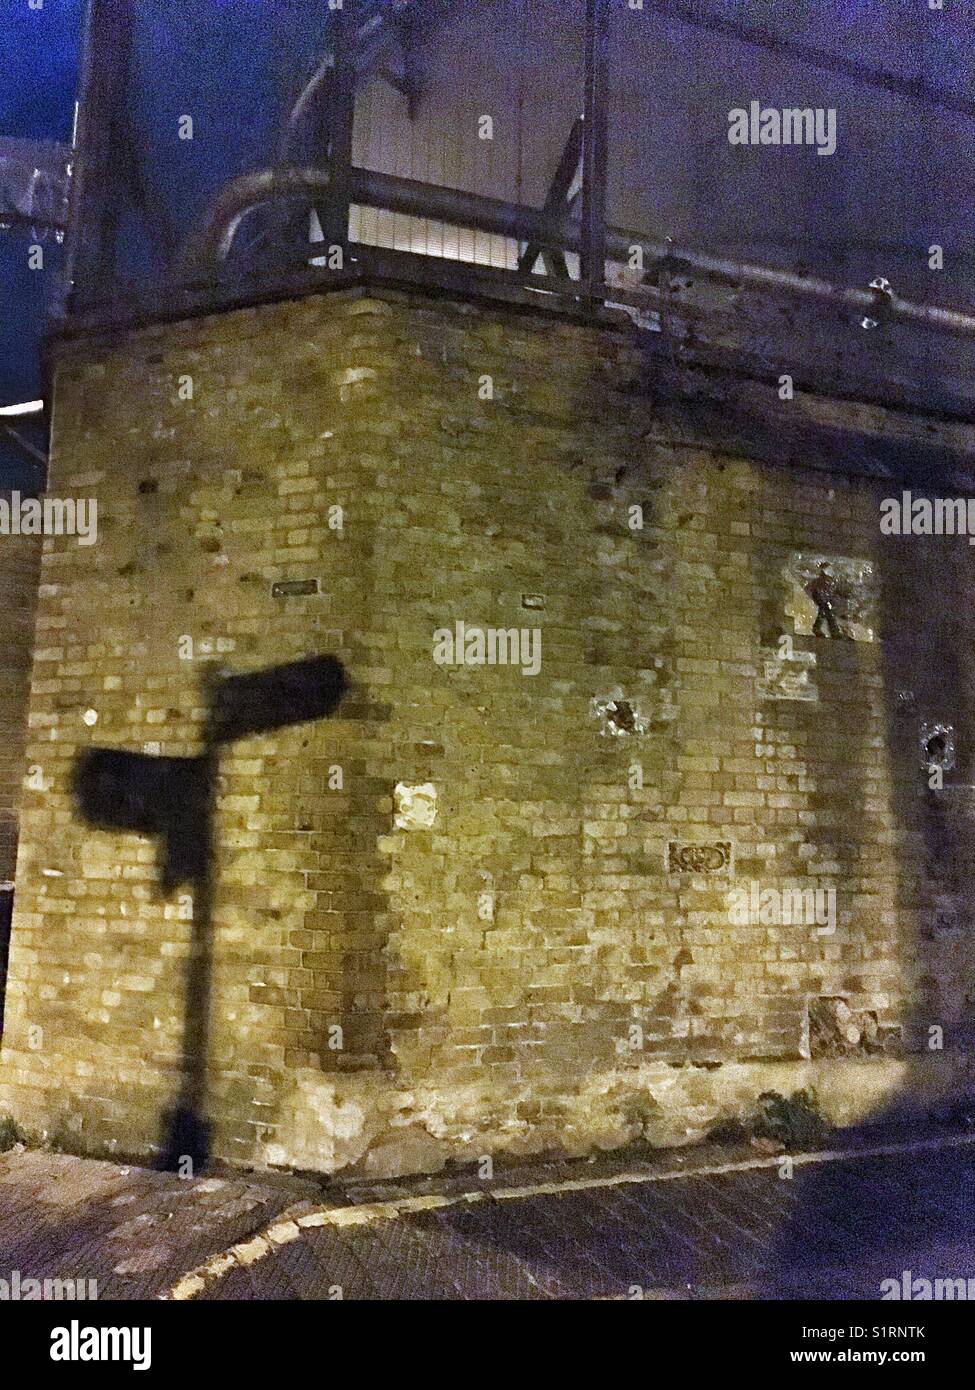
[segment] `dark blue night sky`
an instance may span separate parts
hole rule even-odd
[[[247,167],[267,140],[266,119],[271,104],[254,69],[254,56],[265,53],[268,34],[285,14],[299,14],[306,22],[319,0],[289,0],[282,6],[261,0],[211,0],[204,6],[188,5],[179,11],[166,0],[141,0],[136,10],[136,76],[132,115],[139,128],[142,145],[156,163],[158,182],[154,190],[169,208],[179,208],[188,219],[220,180],[219,169]],[[70,141],[72,128],[84,0],[43,0],[42,9],[32,11],[27,0],[0,0],[0,133],[14,137]],[[59,269],[60,250],[52,239],[44,243],[44,270],[28,269],[30,236],[25,228],[0,233],[0,405],[35,398],[41,394],[40,334],[46,304]],[[161,137],[180,111],[193,110],[207,129],[207,139],[183,147]],[[26,483],[33,471],[19,453],[0,440],[0,481]],[[129,250],[138,259],[143,228],[124,223]],[[213,56],[218,58],[222,79],[214,81]]]
[[[184,230],[227,176],[264,161],[270,149],[283,86],[294,76],[294,66],[318,51],[328,19],[323,0],[219,0],[179,6],[168,0],[141,0],[135,8],[134,67],[129,113],[151,177],[150,199]],[[30,10],[28,0],[0,0],[0,133],[25,138],[71,140],[83,0],[43,0],[42,10]],[[0,233],[0,404],[37,396],[40,386],[38,334],[48,290],[57,274],[59,251],[53,241],[45,245],[45,269],[40,272],[27,269],[29,235],[24,229]],[[133,215],[123,214],[123,273],[144,270],[145,228]],[[193,113],[201,138],[182,144],[174,139],[176,119],[185,110]]]
[[[26,0],[0,0],[0,132],[11,136],[65,140],[70,139],[76,82],[76,59],[82,0],[46,0],[41,11],[30,10]],[[30,238],[25,230],[13,230],[0,234],[0,293],[3,307],[0,316],[0,404],[34,397],[39,389],[37,334],[48,287],[56,270],[58,251],[53,244],[45,247],[45,270],[31,272],[26,265]]]

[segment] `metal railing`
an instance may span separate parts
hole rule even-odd
[[[209,171],[187,198],[171,191],[183,176],[169,149],[156,148],[151,114],[139,123],[140,82],[152,82],[151,31],[144,26],[156,0],[87,0],[75,148],[46,147],[42,162],[25,146],[0,141],[0,220],[19,220],[65,232],[64,280],[58,312],[67,325],[160,318],[333,285],[373,273],[416,284],[438,282],[464,293],[493,294],[591,315],[610,304],[651,325],[662,316],[707,320],[709,312],[675,296],[674,281],[691,274],[715,287],[846,314],[853,324],[927,330],[961,339],[975,338],[975,313],[897,293],[882,275],[848,285],[828,276],[689,245],[612,220],[615,190],[609,187],[612,53],[618,51],[619,7],[602,0],[495,0],[478,8],[449,0],[342,0],[313,35],[319,49],[301,54],[301,71],[279,84],[280,107],[270,120],[264,160],[241,156],[244,168]],[[417,177],[415,150],[404,174],[382,145],[412,140],[413,121],[425,106],[431,53],[449,72],[453,37],[465,24],[472,33],[490,10],[498,29],[479,42],[493,46],[495,81],[491,105],[517,107],[517,167],[491,166],[468,148],[459,173],[444,153],[441,177]],[[648,0],[646,9],[897,94],[971,116],[970,104],[912,80],[782,39],[687,4]],[[538,33],[560,25],[551,51],[565,52],[559,73],[551,75],[551,129],[537,134],[546,102],[531,102]],[[398,104],[395,130],[376,83]],[[132,271],[131,245],[145,242],[144,264]],[[424,136],[429,157],[433,139],[429,121]]]

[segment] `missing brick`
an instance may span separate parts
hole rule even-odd
[[[929,771],[936,768],[944,772],[952,770],[955,766],[956,759],[955,750],[955,731],[952,726],[941,723],[932,725],[925,723],[921,727],[920,739],[922,762],[922,766]]]
[[[876,1055],[886,1050],[886,1040],[879,1027],[876,1013],[865,1010],[854,1011],[844,997],[826,996],[809,1000],[808,1020],[808,1048],[810,1059]]]
[[[622,691],[617,690],[605,697],[594,697],[590,703],[590,714],[600,725],[600,733],[604,736],[618,738],[643,735],[648,730],[648,721],[640,711],[633,700],[625,696]]]

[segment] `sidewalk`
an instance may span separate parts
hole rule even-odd
[[[97,1279],[99,1298],[253,1299],[732,1298],[879,1298],[883,1278],[901,1279],[904,1269],[926,1278],[975,1279],[975,1135],[941,1135],[921,1142],[878,1145],[842,1156],[796,1155],[792,1178],[781,1177],[779,1159],[709,1147],[666,1154],[626,1155],[509,1170],[482,1184],[468,1174],[356,1187],[263,1176],[217,1176],[188,1180],[132,1167],[35,1152],[0,1155],[0,1278]]]

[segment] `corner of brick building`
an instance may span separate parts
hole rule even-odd
[[[342,660],[351,688],[330,717],[241,739],[220,750],[213,829],[212,983],[205,1095],[216,1157],[238,1163],[379,1174],[426,1171],[481,1156],[690,1142],[765,1092],[811,1086],[834,1122],[861,1120],[908,1094],[930,1098],[967,1084],[962,1037],[973,983],[962,930],[971,830],[959,801],[933,809],[920,792],[916,722],[930,705],[970,739],[972,612],[964,543],[936,542],[938,563],[919,568],[907,548],[881,544],[877,516],[885,484],[785,448],[790,440],[883,440],[930,449],[924,424],[864,406],[796,399],[794,417],[759,389],[698,379],[691,394],[628,332],[377,290],[337,293],[140,331],[113,345],[65,347],[57,365],[50,492],[98,499],[98,543],[45,542],[26,758],[43,769],[44,789],[24,791],[0,1084],[0,1109],[94,1153],[153,1154],[179,1089],[193,905],[181,889],[162,895],[154,840],[81,825],[70,789],[77,756],[94,745],[190,759],[202,749],[207,672],[259,672],[319,653]],[[834,642],[796,632],[785,574],[794,555],[822,553],[868,562],[877,582],[877,641]],[[836,886],[836,931],[729,921],[728,893],[747,883]],[[457,626],[540,632],[540,666],[437,664],[434,634]],[[771,699],[764,684],[782,633],[815,657],[815,700]],[[823,1042],[822,1017],[839,1001],[853,1031]],[[951,695],[939,694],[946,641],[957,669]],[[929,1025],[946,1026],[944,1052],[925,1050]]]

